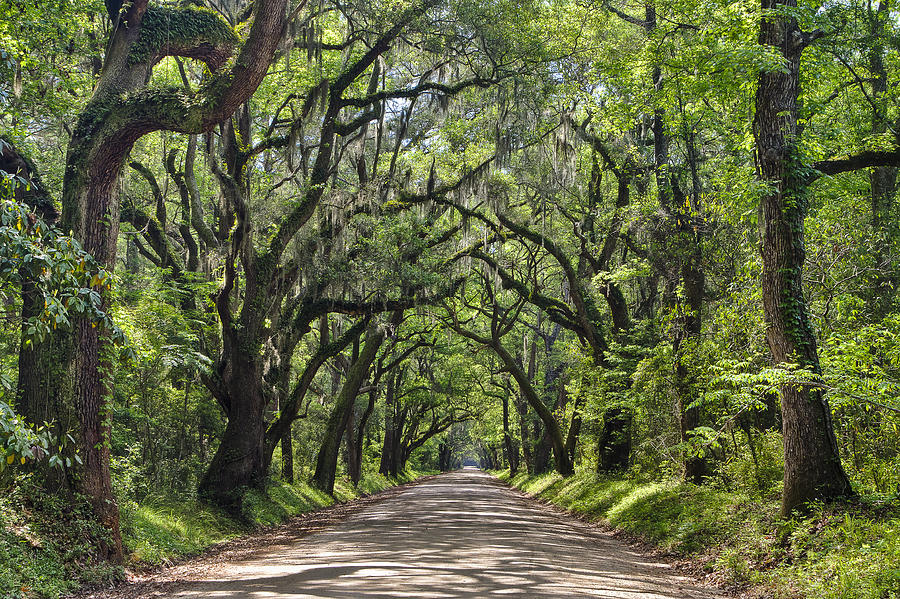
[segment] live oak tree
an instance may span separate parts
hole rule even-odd
[[[332,205],[319,212],[326,221],[318,226],[328,260],[347,260],[330,246],[341,242],[352,219],[377,216],[380,204],[389,203],[397,187],[406,191],[397,166],[409,122],[418,112],[435,113],[423,99],[445,103],[467,90],[488,87],[512,68],[478,46],[481,34],[468,30],[464,4],[455,26],[436,31],[431,12],[438,2],[414,3],[386,25],[380,13],[346,14],[345,42],[307,48],[324,56],[347,52],[353,57],[300,91],[302,100],[284,130],[270,126],[258,140],[247,119],[224,128],[221,157],[211,160],[235,222],[223,284],[215,302],[222,330],[222,349],[212,374],[204,380],[229,418],[222,441],[200,485],[201,495],[216,503],[234,504],[234,494],[244,486],[263,483],[275,444],[287,430],[298,403],[292,400],[266,433],[265,415],[271,399],[264,394],[264,382],[286,375],[293,350],[315,319],[329,312],[361,314],[412,307],[422,298],[421,284],[380,291],[368,299],[363,288],[355,298],[334,293],[342,284],[310,270],[318,248],[315,243],[292,250],[294,241],[304,230],[324,201]],[[283,149],[288,155],[285,177],[274,188],[291,181],[303,190],[261,243],[256,240],[259,233],[250,196],[252,163],[260,154]],[[330,491],[340,442],[350,414],[348,405],[357,395],[349,384],[339,398],[320,456],[316,483]],[[403,43],[425,43],[444,35],[457,43],[418,55],[407,65],[397,48]],[[379,345],[374,332],[364,346],[373,348],[345,382],[358,388],[365,378]],[[386,110],[406,105],[394,131]],[[435,191],[435,173],[431,174],[425,194]],[[368,18],[376,26],[373,31],[359,28]],[[401,261],[415,263],[415,255],[403,255]],[[440,233],[432,236],[438,245],[443,238]]]
[[[475,416],[477,409],[472,399],[475,375],[455,369],[466,350],[457,344],[443,346],[440,354],[434,350],[435,342],[443,332],[431,317],[409,318],[406,335],[399,333],[401,339],[413,332],[417,340],[411,344],[405,343],[386,356],[392,360],[379,365],[379,369],[386,372],[383,439],[379,472],[392,476],[402,473],[414,452],[455,425],[470,421]],[[421,335],[428,329],[427,339]]]
[[[897,123],[898,31],[891,2],[808,6],[783,0],[752,5],[681,0],[533,3],[522,0],[370,2],[211,1],[189,4],[139,1],[82,4],[66,13],[62,3],[0,4],[0,140],[0,169],[26,179],[7,215],[22,214],[25,243],[3,250],[15,268],[0,345],[18,349],[17,407],[34,425],[49,419],[59,434],[72,429],[85,464],[50,473],[89,495],[103,523],[116,530],[115,497],[140,502],[149,489],[188,493],[237,510],[247,487],[263,488],[272,477],[309,478],[329,492],[343,474],[358,485],[376,471],[399,476],[406,466],[449,469],[468,457],[515,470],[683,472],[695,484],[714,478],[764,500],[784,475],[783,511],[860,490],[892,491],[896,412],[898,326]],[[53,298],[58,271],[49,272],[36,222],[61,218],[57,241],[70,231],[98,261],[76,252],[90,267],[76,277],[89,312],[79,316]],[[109,317],[134,338],[134,360],[117,362]],[[53,336],[30,338],[49,311],[62,317]],[[118,558],[116,538],[101,551]]]
[[[162,129],[193,133],[205,132],[227,117],[251,95],[265,75],[287,20],[287,0],[262,1],[255,5],[249,34],[232,59],[240,40],[229,25],[214,13],[190,7],[178,8],[152,5],[146,0],[125,3],[110,1],[106,6],[112,27],[102,70],[91,99],[80,114],[68,148],[63,193],[62,227],[73,232],[87,251],[108,268],[114,267],[119,217],[118,178],[133,143],[148,133]],[[30,380],[32,385],[50,385],[53,391],[45,394],[69,397],[77,415],[77,430],[82,464],[77,477],[78,488],[90,498],[100,521],[112,531],[112,543],[104,550],[115,561],[123,558],[116,503],[110,486],[107,399],[110,393],[108,371],[111,365],[105,349],[109,342],[89,320],[76,320],[72,337],[62,342],[58,356],[65,366],[61,372],[50,372]],[[199,90],[161,89],[148,85],[154,66],[166,56],[181,56],[204,62],[213,74]]]
[[[482,283],[474,293],[463,289],[460,299],[444,304],[447,311],[446,325],[460,335],[483,347],[491,349],[503,365],[503,369],[514,380],[528,405],[539,417],[548,438],[556,470],[564,476],[574,474],[574,467],[570,453],[566,448],[566,437],[554,411],[541,397],[521,363],[507,347],[505,339],[518,323],[519,316],[526,300],[518,298],[508,305],[500,304],[502,289],[493,290],[494,282],[484,271],[480,278]],[[484,328],[472,325],[482,318],[487,321]]]

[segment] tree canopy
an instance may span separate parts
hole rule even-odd
[[[895,490],[900,474],[898,375],[900,236],[897,202],[900,30],[891,2],[656,0],[641,1],[415,0],[360,2],[265,0],[0,2],[0,291],[4,298],[0,456],[7,469],[32,470],[49,490],[78,490],[109,534],[101,552],[114,562],[123,558],[117,502],[140,501],[157,490],[190,495],[240,514],[247,490],[303,476],[330,494],[341,472],[357,484],[367,471],[396,476],[408,466],[447,470],[475,458],[485,467],[572,475],[576,469],[678,476],[698,485],[739,486],[758,496],[780,495],[784,516],[812,501]]]

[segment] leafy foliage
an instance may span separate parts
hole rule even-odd
[[[130,349],[96,356],[103,409],[110,453],[111,486],[122,509],[124,539],[133,559],[160,563],[245,531],[231,516],[267,525],[333,500],[306,483],[325,454],[338,478],[332,497],[346,499],[393,484],[392,473],[453,468],[465,463],[518,469],[517,485],[676,550],[695,553],[707,543],[721,547],[706,564],[728,583],[769,582],[783,591],[868,597],[895,594],[894,544],[873,540],[893,530],[900,472],[900,230],[897,206],[898,26],[887,2],[826,5],[682,0],[646,3],[494,1],[295,3],[264,80],[234,114],[214,123],[180,122],[182,114],[199,114],[230,79],[222,74],[251,52],[252,13],[228,2],[151,2],[138,32],[120,48],[111,42],[120,33],[98,1],[42,0],[30,3],[0,2],[0,128],[33,158],[51,198],[66,197],[62,222],[78,221],[75,187],[125,165],[94,200],[110,201],[109,214],[90,224],[116,240],[94,260],[74,238],[12,199],[28,190],[22,173],[4,177],[0,210],[0,292],[6,306],[0,325],[0,486],[25,490],[22,475],[48,461],[71,473],[50,427],[72,427],[72,396],[52,407],[53,423],[23,422],[15,394],[19,351],[64,337],[75,320],[88,319]],[[786,464],[782,403],[798,392],[822,402],[842,464],[864,504],[808,505],[806,516],[775,520]],[[790,69],[781,45],[760,44],[760,27],[776,21],[792,27],[801,44],[797,110],[780,110],[773,122],[796,117],[797,131],[781,169],[796,180],[763,180],[759,129],[768,115],[757,104],[760,79]],[[772,299],[760,283],[771,264],[759,251],[760,232],[775,230],[760,203],[786,190],[779,213],[801,215],[780,231],[797,236],[780,248],[798,260],[779,274],[792,280],[789,293]],[[31,555],[56,581],[78,559],[62,541],[51,550],[17,544],[19,520],[7,519],[0,547],[17,564]],[[772,359],[777,343],[773,307],[786,313],[787,333],[809,355]],[[381,341],[356,389],[351,376],[370,339]],[[94,126],[103,134],[80,141],[97,151],[66,150],[70,141]],[[198,490],[233,509],[230,516],[197,502]],[[64,587],[50,582],[37,592],[55,594]],[[841,584],[819,588],[830,572]]]

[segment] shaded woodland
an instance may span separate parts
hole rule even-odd
[[[248,491],[305,481],[329,495],[343,476],[356,485],[368,475],[448,470],[474,458],[486,469],[567,477],[579,472],[691,483],[780,504],[781,516],[803,515],[817,502],[895,501],[900,485],[900,233],[898,209],[900,21],[891,0],[842,2],[654,0],[629,1],[423,0],[334,2],[330,0],[0,1],[0,268],[5,306],[0,332],[0,485],[85,504],[97,527],[91,542],[99,562],[122,563],[131,548],[122,540],[119,509],[173,497],[243,514]]]

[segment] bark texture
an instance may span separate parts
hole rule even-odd
[[[798,145],[798,111],[800,56],[812,37],[800,30],[795,20],[784,16],[784,9],[796,8],[796,0],[762,0],[763,16],[758,43],[771,47],[783,57],[783,69],[762,72],[759,77],[754,125],[757,148],[758,177],[769,186],[760,204],[763,304],[767,326],[767,342],[777,364],[795,364],[815,372],[820,370],[815,336],[802,287],[802,272],[805,260],[804,223],[808,208],[805,169],[800,159]],[[841,464],[828,404],[821,391],[811,387],[788,384],[781,388],[785,466],[782,512],[786,515],[805,502],[819,498],[827,499],[851,494],[851,486]]]

